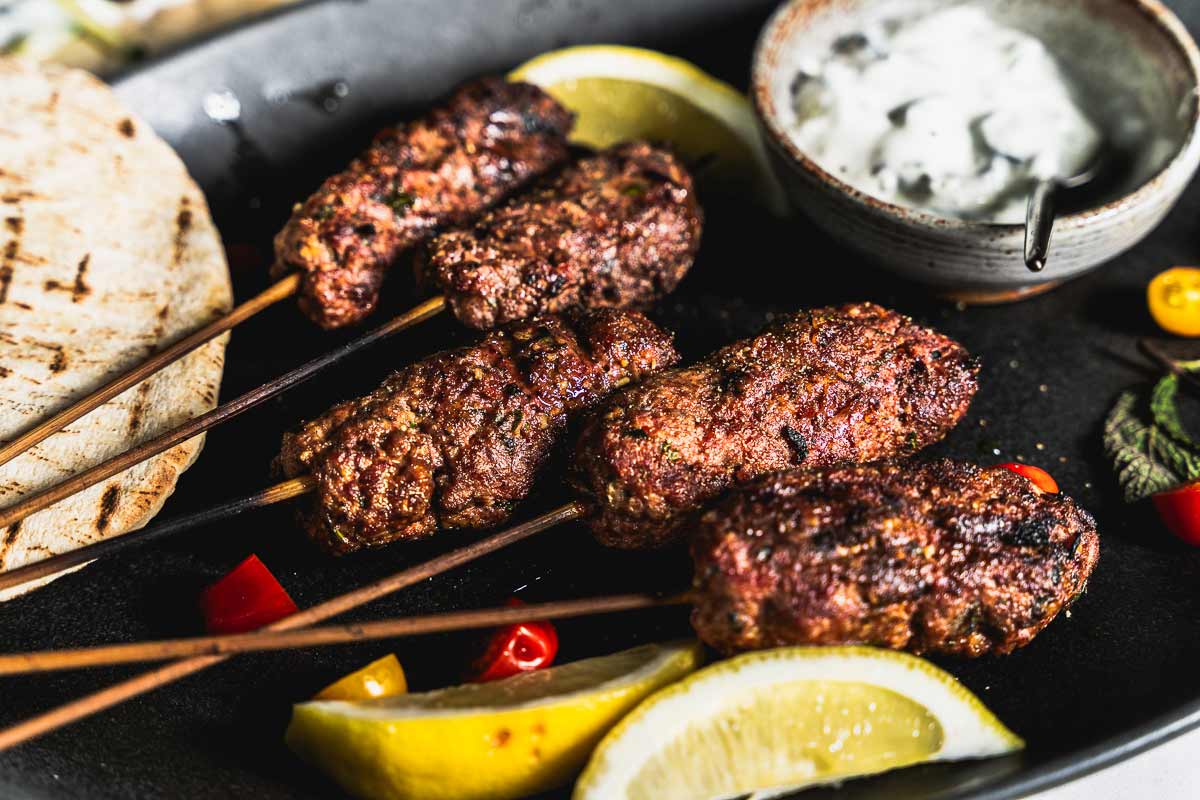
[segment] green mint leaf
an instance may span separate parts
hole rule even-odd
[[[1172,437],[1163,433],[1161,429],[1156,426],[1151,428],[1151,436],[1149,442],[1152,453],[1165,465],[1185,481],[1190,482],[1200,479],[1200,454],[1183,446]]]
[[[1155,386],[1151,394],[1150,407],[1154,424],[1186,448],[1196,449],[1199,445],[1187,434],[1180,417],[1176,401],[1179,388],[1179,377],[1174,374],[1166,374]]]
[[[1144,419],[1138,412],[1138,395],[1130,390],[1119,397],[1105,422],[1103,436],[1105,451],[1113,461],[1126,502],[1135,502],[1158,492],[1173,488],[1183,482],[1173,469],[1162,461],[1159,453],[1163,447],[1159,442],[1163,437],[1150,420]]]
[[[1151,443],[1154,453],[1174,471],[1188,481],[1200,479],[1200,447],[1189,435],[1183,425],[1176,401],[1179,388],[1179,377],[1169,373],[1156,384],[1151,394],[1150,409],[1155,429],[1163,434],[1152,438]]]

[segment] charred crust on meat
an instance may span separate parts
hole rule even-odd
[[[688,172],[671,152],[643,142],[630,142],[581,158],[535,184],[530,191],[486,212],[469,227],[438,234],[414,260],[419,283],[444,294],[454,314],[467,326],[482,330],[539,313],[557,313],[575,306],[645,308],[676,287],[692,264],[701,234],[702,216]],[[632,185],[640,188],[634,192],[624,191]]]
[[[768,476],[728,493],[696,518],[692,543],[695,571],[693,624],[703,641],[723,652],[781,646],[862,643],[911,651],[971,657],[1006,653],[1025,645],[1080,595],[1097,562],[1099,541],[1093,518],[1066,496],[1040,493],[1013,473],[949,460],[788,471]],[[749,623],[731,624],[731,614],[741,614]]]
[[[721,492],[763,474],[799,466],[817,468],[900,457],[939,440],[963,417],[976,389],[976,373],[964,348],[946,336],[913,323],[909,318],[868,302],[808,311],[779,318],[756,337],[730,345],[697,364],[654,377],[614,395],[583,424],[570,482],[600,510],[587,522],[600,543],[623,548],[665,547],[684,537],[686,515]],[[669,442],[673,450],[653,452],[622,431],[632,426],[645,431],[652,442]],[[919,369],[912,368],[936,348],[944,357]]]
[[[1040,516],[1029,519],[1019,519],[1011,521],[1011,524],[1001,529],[1000,536],[1001,540],[1007,544],[1018,546],[1041,548],[1049,544],[1052,531],[1057,523],[1056,519],[1046,516]]]
[[[343,327],[363,319],[374,309],[386,272],[407,252],[444,228],[463,224],[565,160],[569,151],[566,138],[574,117],[536,86],[487,77],[461,86],[423,117],[379,133],[369,147],[342,172],[331,177],[295,211],[275,240],[276,274],[297,270],[303,277],[300,293],[300,309],[324,329]]]
[[[437,354],[392,374],[375,393],[341,404],[286,438],[276,465],[287,476],[311,473],[318,482],[311,508],[302,513],[301,522],[317,544],[336,553],[429,535],[438,529],[475,528],[503,523],[530,489],[572,416],[592,407],[617,386],[671,366],[678,358],[669,335],[639,313],[602,309],[569,318],[542,317],[494,331],[474,345]]]
[[[798,431],[788,425],[784,425],[781,430],[782,434],[792,449],[794,456],[794,463],[797,465],[802,465],[808,455],[808,445],[803,435]]]

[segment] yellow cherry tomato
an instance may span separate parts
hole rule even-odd
[[[1166,331],[1179,336],[1200,337],[1200,268],[1186,267],[1174,267],[1159,274],[1148,284],[1147,295],[1149,310],[1156,323]]]
[[[342,678],[326,687],[314,696],[314,700],[335,700],[356,701],[407,693],[407,684],[405,674],[395,654],[389,654]]]

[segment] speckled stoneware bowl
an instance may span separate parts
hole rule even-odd
[[[1003,302],[1027,297],[1095,267],[1135,245],[1157,225],[1179,197],[1200,163],[1197,87],[1200,82],[1200,55],[1190,34],[1170,11],[1154,0],[975,0],[1002,23],[1027,31],[1045,42],[1077,87],[1082,107],[1105,129],[1134,102],[1150,122],[1155,134],[1122,156],[1122,170],[1086,210],[1063,214],[1057,221],[1045,271],[1032,274],[1023,264],[1024,225],[999,225],[957,220],[880,201],[848,186],[810,160],[787,135],[785,123],[792,112],[790,84],[804,55],[826,53],[837,37],[857,31],[864,19],[895,18],[952,4],[951,0],[790,0],[771,17],[759,39],[752,66],[752,97],[775,168],[793,204],[843,243],[900,274],[967,302]]]

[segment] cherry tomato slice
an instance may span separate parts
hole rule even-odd
[[[497,630],[492,636],[488,645],[480,659],[475,663],[473,681],[485,682],[503,679],[520,673],[549,667],[553,662],[558,649],[558,638],[556,630],[550,622],[542,621],[515,624]],[[520,600],[513,598],[508,601],[509,606],[524,605]]]
[[[1042,492],[1054,494],[1060,492],[1059,487],[1053,477],[1047,472],[1038,467],[1020,463],[1011,462],[995,465],[999,469],[1006,469],[1027,478]]]
[[[1152,502],[1161,519],[1170,532],[1183,541],[1195,546],[1200,546],[1200,482],[1195,482],[1175,489],[1153,495]]]
[[[256,555],[251,555],[220,580],[203,591],[200,601],[207,629],[211,634],[231,634],[254,630],[295,613],[298,607],[272,574]]]
[[[1156,323],[1167,332],[1183,337],[1200,337],[1200,268],[1188,267],[1175,267],[1158,274],[1147,286],[1147,300],[1150,312]]]

